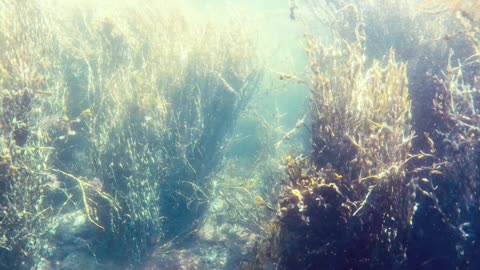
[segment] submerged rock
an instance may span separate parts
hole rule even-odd
[[[103,267],[102,267],[96,263],[95,259],[92,256],[92,255],[85,252],[80,251],[76,251],[69,254],[60,262],[58,267],[57,269],[80,270],[89,270],[108,269]]]
[[[56,223],[49,233],[49,246],[43,248],[43,257],[37,264],[36,269],[80,269],[84,270],[93,269],[109,269],[100,266],[98,263],[92,250],[92,242],[99,237],[100,230],[89,221],[84,211],[78,210],[61,215],[56,221]]]
[[[226,261],[226,252],[224,249],[217,247],[209,247],[204,245],[200,245],[189,249],[182,249],[167,251],[163,251],[159,250],[153,253],[152,255],[144,264],[140,269],[147,270],[159,270],[163,269],[180,270],[195,270],[210,269],[215,270],[226,269],[224,268]]]

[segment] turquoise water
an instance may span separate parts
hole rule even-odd
[[[0,141],[0,269],[478,269],[480,204],[478,80],[480,38],[478,28],[480,6],[473,1],[272,1],[99,1],[20,1],[0,0]]]

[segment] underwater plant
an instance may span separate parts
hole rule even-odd
[[[288,156],[286,160],[289,183],[284,185],[279,196],[274,239],[266,243],[271,252],[267,255],[279,269],[333,269],[362,267],[376,265],[371,255],[374,249],[379,253],[394,248],[400,251],[406,248],[401,245],[395,245],[396,239],[407,226],[414,209],[404,187],[408,185],[407,166],[409,161],[418,157],[409,155],[413,133],[411,126],[411,112],[406,75],[406,65],[396,62],[393,49],[384,63],[374,60],[368,63],[365,58],[365,35],[362,15],[354,5],[349,5],[337,12],[338,21],[348,18],[357,18],[350,29],[332,25],[333,45],[323,45],[313,37],[307,37],[306,51],[312,73],[310,82],[311,96],[310,113],[311,119],[312,155],[305,159]],[[378,262],[378,266],[388,266],[386,262]],[[399,258],[390,257],[391,264]],[[262,267],[252,266],[257,269]]]
[[[428,0],[424,0],[417,3],[417,8],[423,12],[433,14],[437,14],[445,12],[461,12],[460,16],[463,16],[473,21],[478,21],[480,14],[480,1],[471,1],[449,0],[434,1]]]
[[[220,162],[225,138],[257,89],[262,75],[256,59],[255,46],[244,25],[217,26],[215,21],[201,26],[175,3],[141,5],[124,2],[111,6],[87,4],[56,3],[52,1],[21,2],[5,0],[0,2],[0,48],[5,54],[0,55],[0,124],[1,128],[0,149],[0,268],[17,269],[60,267],[69,268],[70,257],[92,258],[92,262],[103,264],[116,258],[119,264],[139,264],[153,246],[174,238],[179,238],[195,229],[207,202],[211,178],[207,177]],[[60,252],[66,245],[72,250],[71,255]]]
[[[441,12],[442,17],[421,16],[411,3],[403,5],[395,1],[383,1],[380,8],[367,2],[337,1],[335,5],[322,1],[304,4],[309,8],[321,9],[310,14],[321,23],[332,28],[331,35],[322,44],[313,36],[306,37],[306,50],[311,70],[311,102],[310,106],[312,154],[309,158],[287,156],[285,162],[289,181],[282,186],[277,207],[277,213],[263,241],[259,242],[257,257],[250,263],[244,265],[244,269],[478,269],[478,220],[479,216],[478,193],[479,174],[477,169],[478,157],[478,89],[478,39],[477,22],[458,5],[450,1],[449,8],[455,12]],[[396,10],[394,18],[413,28],[407,29],[390,19],[387,10]],[[391,44],[391,48],[384,49],[384,44]]]

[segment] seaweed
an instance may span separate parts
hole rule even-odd
[[[232,24],[227,29],[212,23],[199,26],[174,3],[135,5],[120,3],[115,8],[83,4],[65,7],[50,1],[19,2],[5,0],[0,3],[1,50],[0,105],[1,144],[0,175],[0,204],[2,211],[0,219],[0,268],[46,268],[56,266],[68,268],[69,254],[60,251],[65,247],[89,256],[101,264],[117,259],[117,264],[138,264],[146,257],[154,246],[182,236],[185,232],[195,230],[201,217],[211,185],[209,175],[219,165],[225,140],[240,114],[249,103],[261,80],[262,73],[256,59],[255,46],[244,26]],[[71,221],[71,213],[79,213],[69,233],[62,223]]]

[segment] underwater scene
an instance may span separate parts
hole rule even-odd
[[[425,0],[0,0],[0,270],[20,269],[53,270],[304,270],[341,269],[480,269],[480,1]]]

